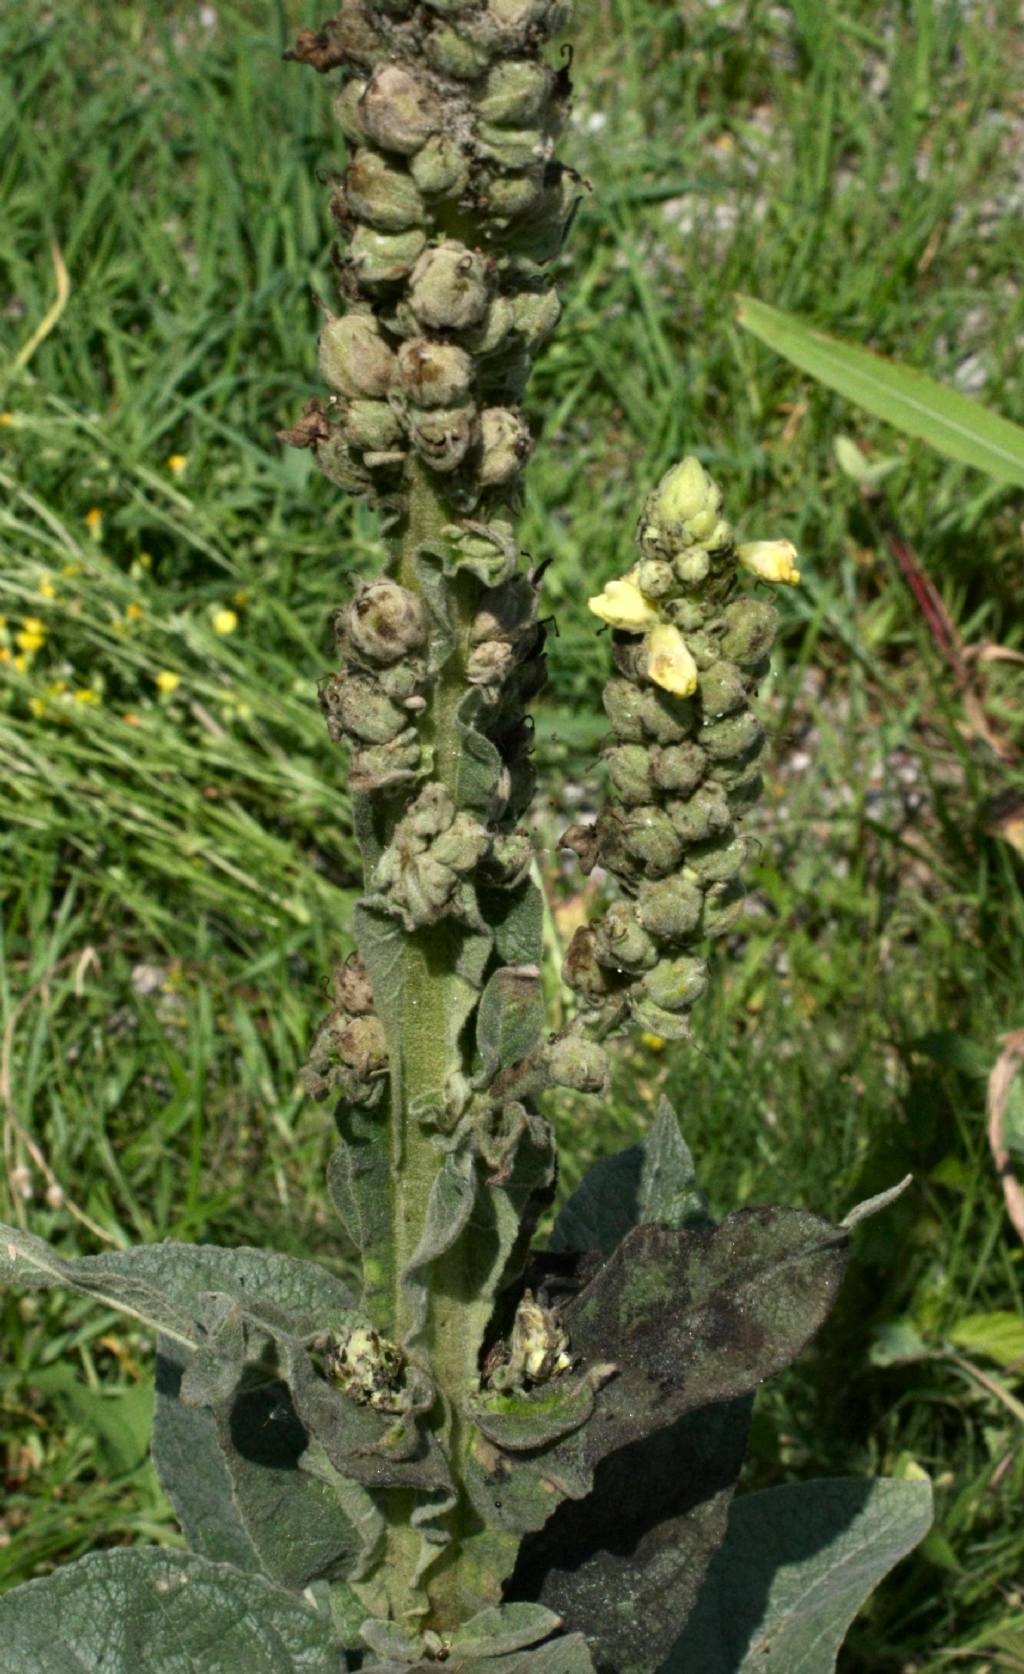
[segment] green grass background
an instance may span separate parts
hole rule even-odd
[[[594,0],[578,8],[575,118],[562,150],[592,184],[564,263],[569,306],[530,390],[542,444],[530,475],[522,539],[535,558],[550,558],[551,683],[538,712],[542,858],[563,935],[582,905],[553,844],[566,810],[594,804],[605,650],[583,603],[598,581],[626,567],[639,497],[656,474],[690,448],[719,476],[745,536],[789,534],[801,548],[804,585],[782,602],[786,624],[765,699],[778,738],[747,922],[722,957],[689,1048],[624,1047],[611,1100],[554,1106],[570,1183],[592,1157],[637,1135],[661,1090],[672,1095],[716,1209],[778,1198],[833,1215],[911,1170],[916,1184],[896,1208],[861,1230],[844,1300],[812,1353],[761,1397],[747,1484],[822,1473],[928,1470],[939,1488],[936,1531],[869,1606],[843,1655],[846,1672],[1024,1669],[1023,1253],[1007,1221],[985,1142],[985,1081],[1005,1031],[1024,1026],[1021,859],[995,815],[1022,791],[1022,673],[1011,661],[981,663],[982,704],[1004,758],[987,745],[891,554],[889,531],[913,546],[967,644],[1021,645],[1021,499],[844,408],[735,328],[730,294],[738,288],[954,381],[1024,423],[1020,277],[1024,32],[1013,2]],[[243,1241],[340,1256],[322,1185],[330,1117],[300,1097],[296,1080],[333,961],[345,953],[357,872],[342,754],[327,744],[313,694],[329,665],[327,613],[382,556],[375,523],[273,439],[315,388],[316,295],[330,297],[323,172],[340,161],[323,83],[279,56],[309,6],[229,0],[214,5],[10,0],[0,23],[0,532],[3,578],[0,696],[4,1211],[79,1252],[136,1239]],[[143,1335],[73,1299],[3,1299],[1,1582],[9,1585],[105,1542],[179,1539],[145,1456],[151,1347]],[[837,434],[893,467],[872,499],[837,468]],[[54,244],[70,278],[67,306],[30,357],[17,359],[55,300]],[[963,1320],[1007,1313],[1003,1339]],[[915,1332],[917,1359],[889,1361]]]

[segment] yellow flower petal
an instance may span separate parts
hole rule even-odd
[[[99,538],[102,530],[103,518],[102,509],[93,506],[85,515],[84,520],[91,533],[95,538]]]
[[[52,599],[56,598],[56,589],[52,581],[47,576],[39,581],[38,593],[45,598]]]
[[[81,704],[97,704],[101,702],[100,694],[94,689],[86,687],[75,690],[73,697],[74,701]]]
[[[28,664],[28,658],[24,655],[19,654],[14,656],[12,660],[12,665],[18,674],[23,674],[27,672]]]
[[[687,697],[697,691],[698,673],[696,664],[679,629],[672,624],[660,624],[652,630],[647,639],[647,675],[654,683],[676,696]]]
[[[225,608],[216,611],[211,618],[213,630],[219,635],[227,635],[234,631],[238,624],[238,617],[235,611]]]
[[[137,621],[142,619],[144,613],[142,608],[138,603],[132,602],[126,607],[125,616],[130,621]]]
[[[757,541],[740,545],[736,549],[736,556],[742,567],[761,579],[772,583],[794,585],[800,582],[800,571],[796,568],[797,548],[788,540],[771,541]]]
[[[181,677],[178,673],[168,670],[160,670],[154,678],[156,685],[161,692],[167,694],[173,693],[180,683]]]
[[[168,468],[174,475],[179,476],[184,472],[187,467],[188,461],[188,456],[181,454],[172,454],[167,461]]]
[[[614,628],[638,632],[659,622],[659,613],[631,579],[628,575],[608,582],[602,593],[588,600],[588,608],[602,620]]]
[[[15,422],[15,417],[13,413],[8,411],[0,412],[0,427],[11,427]]]
[[[15,636],[15,642],[21,652],[32,654],[42,648],[45,643],[45,634],[28,630],[18,632]]]
[[[30,711],[34,717],[40,718],[45,714],[47,706],[44,700],[36,695],[29,698],[29,707]]]

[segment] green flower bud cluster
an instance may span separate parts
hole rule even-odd
[[[638,1025],[665,1038],[683,1038],[688,1031],[687,1015],[706,987],[706,968],[698,947],[728,931],[742,908],[740,876],[751,843],[738,829],[743,810],[760,794],[764,733],[750,705],[778,626],[774,606],[737,589],[738,573],[747,568],[763,579],[797,580],[790,543],[761,542],[738,548],[722,512],[722,492],[695,458],[689,458],[667,474],[645,503],[636,534],[641,558],[631,571],[590,602],[592,611],[613,627],[613,655],[618,671],[605,688],[604,704],[613,731],[603,755],[613,800],[592,825],[571,827],[562,841],[577,852],[586,872],[599,864],[614,875],[625,892],[598,922],[578,930],[568,950],[564,975],[592,1015],[627,1008]]]
[[[451,797],[441,784],[433,780],[426,784],[397,823],[391,840],[370,877],[371,890],[384,898],[409,932],[435,922],[442,917],[460,917],[471,923],[475,917],[475,892],[467,881],[492,845],[489,833],[468,812],[457,811]]]
[[[354,1105],[375,1106],[381,1102],[387,1083],[388,1051],[383,1026],[375,1014],[372,986],[365,967],[357,955],[352,955],[345,964],[335,970],[333,978],[333,1007],[318,1026],[303,1074],[304,1085],[314,1098],[320,1102],[335,1092],[340,1092]]]
[[[320,338],[320,368],[333,396],[313,430],[302,423],[285,436],[296,445],[311,446],[328,477],[351,491],[394,492],[410,457],[451,481],[447,491],[468,512],[482,500],[497,502],[513,494],[532,443],[519,406],[534,355],[556,324],[561,306],[544,270],[558,253],[580,196],[579,178],[555,160],[554,149],[568,110],[569,76],[545,62],[543,46],[569,20],[566,0],[476,0],[440,5],[434,0],[347,0],[321,31],[304,30],[292,55],[322,71],[340,67],[346,73],[333,107],[349,148],[349,164],[333,193],[330,210],[345,247],[336,260],[347,312],[326,318]]]
[[[413,780],[420,766],[421,748],[416,723],[425,707],[427,626],[424,605],[419,595],[386,578],[360,585],[350,605],[334,615],[335,637],[344,660],[342,671],[323,682],[319,694],[332,742],[348,741],[353,747],[349,784],[359,793],[378,790]]]

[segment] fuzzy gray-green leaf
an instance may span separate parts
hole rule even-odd
[[[536,965],[523,968],[501,967],[492,974],[482,994],[477,1019],[477,1042],[482,1064],[482,1078],[488,1083],[500,1069],[511,1068],[523,1061],[540,1043],[544,1034],[545,1009],[539,974]]]
[[[889,1570],[925,1536],[932,1522],[932,1496],[929,1482],[846,1479],[822,1479],[786,1485],[741,1497],[733,1502],[727,1535],[684,1632],[665,1666],[665,1674],[796,1674],[833,1674],[839,1648],[854,1616]]]
[[[678,1120],[668,1100],[663,1098],[653,1125],[642,1141],[622,1152],[596,1161],[558,1215],[550,1243],[554,1250],[599,1250],[608,1255],[635,1225],[658,1221],[677,1228],[710,1223],[706,1201],[697,1184],[692,1157],[681,1133]]]
[[[10,1674],[178,1674],[328,1674],[341,1674],[346,1664],[329,1619],[266,1580],[196,1556],[152,1547],[95,1552],[41,1580],[18,1587],[0,1599],[0,1669]]]

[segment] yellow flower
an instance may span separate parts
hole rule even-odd
[[[4,646],[0,646],[0,664],[5,665],[11,663],[11,654],[8,648]]]
[[[99,539],[102,533],[103,517],[102,509],[93,506],[85,515],[84,521],[95,539]]]
[[[176,453],[168,457],[167,464],[168,468],[174,476],[179,476],[186,470],[188,462],[188,456]]]
[[[656,684],[676,696],[687,697],[697,691],[698,673],[696,664],[679,629],[672,624],[660,624],[651,631],[647,639],[647,676]]]
[[[56,589],[52,581],[49,577],[45,577],[39,581],[38,591],[41,596],[50,599],[56,598]]]
[[[15,421],[15,417],[13,413],[8,411],[0,412],[0,427],[9,427],[13,425]]]
[[[82,566],[75,563],[66,563],[61,568],[61,576],[71,578],[79,575],[82,571]]]
[[[148,570],[152,568],[152,556],[147,552],[139,552],[137,562],[143,569]]]
[[[168,695],[174,692],[180,683],[181,677],[178,673],[168,670],[160,670],[155,677],[155,683],[161,692]]]
[[[214,612],[211,619],[214,631],[219,635],[226,635],[232,633],[238,625],[238,617],[235,611],[224,607]]]
[[[742,567],[761,579],[773,583],[794,585],[800,582],[800,572],[796,567],[797,549],[789,540],[756,541],[736,547],[736,556]]]
[[[7,625],[7,619],[5,615],[0,614],[0,631],[5,630]]]
[[[36,695],[29,698],[29,709],[33,716],[40,718],[45,714],[47,705],[44,700]]]
[[[136,601],[128,604],[125,612],[126,618],[130,621],[137,621],[143,618],[144,613],[142,608]]]
[[[608,582],[602,593],[587,600],[589,609],[602,620],[615,629],[638,632],[659,622],[658,610],[645,597],[633,580],[628,575]]]
[[[36,631],[35,627],[30,627],[26,624],[26,628],[15,635],[15,642],[21,652],[31,654],[41,649],[45,642],[45,631]],[[43,624],[38,624],[41,629]],[[27,619],[27,622],[35,620]]]
[[[650,1032],[644,1032],[641,1036],[642,1044],[648,1048],[651,1052],[658,1053],[662,1052],[665,1047],[665,1041],[662,1037]]]
[[[27,672],[28,664],[28,658],[24,655],[14,655],[12,661],[12,665],[16,672],[23,674]]]
[[[73,695],[74,701],[81,704],[99,704],[101,700],[100,694],[93,688],[88,687],[76,689]]]

